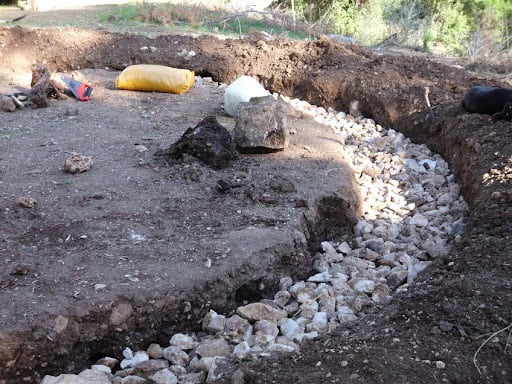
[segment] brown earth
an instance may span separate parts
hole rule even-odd
[[[320,228],[321,219],[341,200],[320,199],[326,191],[311,191],[301,185],[301,169],[314,173],[306,187],[325,183],[321,170],[344,166],[342,158],[308,161],[300,158],[305,148],[299,140],[290,159],[276,153],[265,160],[243,157],[234,167],[238,180],[251,173],[253,191],[219,197],[214,188],[217,179],[234,176],[228,170],[219,174],[197,163],[157,164],[149,155],[141,161],[129,146],[142,143],[152,148],[177,138],[186,127],[194,125],[206,114],[222,116],[220,95],[202,102],[201,90],[192,90],[193,103],[173,114],[177,96],[120,92],[109,89],[110,72],[82,71],[98,83],[91,104],[53,101],[49,109],[2,113],[1,175],[2,293],[0,376],[7,383],[37,380],[37,374],[80,369],[99,355],[117,353],[126,343],[143,348],[151,341],[163,340],[176,330],[190,330],[207,308],[230,310],[240,301],[266,295],[286,270],[298,277],[308,269],[307,236],[314,241],[343,234],[330,232],[338,223]],[[499,84],[462,69],[444,65],[425,58],[376,55],[359,46],[338,44],[321,38],[312,42],[219,40],[211,36],[197,37],[166,35],[153,38],[88,30],[61,29],[29,30],[17,27],[0,29],[1,78],[16,85],[20,73],[29,73],[32,62],[44,62],[53,71],[67,72],[84,68],[117,71],[133,63],[152,63],[188,68],[221,82],[229,82],[244,74],[256,75],[268,89],[337,110],[347,110],[351,100],[359,100],[363,114],[400,131],[444,156],[454,170],[471,210],[464,240],[426,270],[408,292],[396,296],[392,303],[371,313],[362,320],[303,347],[302,352],[291,357],[240,364],[248,383],[306,383],[313,382],[368,383],[512,383],[510,327],[512,320],[512,258],[510,228],[512,216],[512,123],[502,121],[493,124],[489,116],[468,114],[460,106],[460,99],[470,86],[482,83]],[[96,153],[97,159],[89,172],[72,177],[63,175],[59,165],[64,153],[73,150]],[[252,249],[252,257],[237,259],[248,252],[226,249],[234,238],[224,238],[226,232],[245,241],[248,225],[260,230],[272,245]],[[36,193],[41,206],[32,211],[15,207],[17,183]],[[280,180],[287,174],[298,188],[291,196],[270,187],[269,174]],[[174,287],[165,287],[158,274],[172,270],[176,277],[184,267],[186,272]],[[81,277],[83,273],[100,273],[107,268],[113,283]],[[179,247],[190,226],[197,248]],[[429,116],[424,98],[425,87],[429,87],[434,116]],[[204,268],[205,252],[213,250],[210,255],[217,272]],[[296,241],[286,245],[268,235],[276,232]],[[239,208],[251,211],[240,222],[232,216]],[[197,52],[190,62],[178,54],[184,49]],[[133,245],[138,233],[155,241]],[[204,235],[208,228],[220,228],[217,239]],[[95,292],[93,283],[108,283],[108,291]],[[74,120],[65,114],[68,107],[79,108]],[[291,221],[276,221],[291,211]],[[143,46],[157,47],[155,52],[139,50]],[[309,202],[309,208],[301,208],[298,200]],[[303,128],[312,123],[296,118]],[[308,211],[304,220],[295,210]],[[301,232],[274,230],[276,226]],[[261,283],[270,289],[258,293]],[[347,196],[357,192],[346,186]],[[17,143],[18,153],[8,152]],[[190,196],[199,196],[190,207]],[[445,362],[445,368],[436,366],[436,361]],[[316,156],[322,149],[312,146]],[[128,284],[136,276],[138,285]]]

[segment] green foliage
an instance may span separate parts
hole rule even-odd
[[[304,39],[308,35],[298,30],[290,30],[288,25],[275,21],[252,17],[254,15],[234,15],[228,13],[221,8],[209,8],[204,6],[184,3],[163,3],[159,4],[143,1],[132,4],[117,6],[111,12],[100,15],[99,21],[117,24],[142,23],[154,24],[171,27],[175,29],[197,32],[212,32],[230,35],[245,35],[257,31],[264,31],[273,35],[280,34],[293,39]]]
[[[480,40],[493,49],[498,45],[503,49],[512,48],[512,0],[295,0],[295,8],[297,16],[309,23],[322,24],[326,29],[322,33],[339,33],[356,37],[364,43],[374,44],[380,37],[380,41],[393,34],[397,41],[402,45],[422,47],[424,51],[430,51],[434,46],[454,54],[464,54],[474,34],[478,31]],[[281,6],[290,5],[290,0],[280,0]]]
[[[332,3],[330,11],[330,18],[329,23],[333,33],[342,34],[350,36],[354,35],[360,27],[358,18],[357,17],[359,9],[356,2],[352,0],[340,0]]]
[[[469,35],[472,29],[472,21],[470,15],[464,12],[464,6],[463,1],[456,1],[450,2],[444,1],[438,6],[439,8],[435,10],[431,10],[433,18],[433,27],[437,35],[437,42],[442,44],[447,47],[450,52],[457,54],[463,54],[468,42]]]
[[[135,5],[130,4],[123,6],[115,6],[112,12],[108,12],[100,13],[98,17],[100,22],[109,22],[124,23],[131,22],[137,18],[139,8]]]
[[[220,21],[209,24],[210,29],[218,33],[238,35],[237,34],[246,35],[258,31],[264,31],[272,35],[285,35],[290,38],[295,39],[306,39],[306,34],[296,31],[292,31],[279,24],[270,23],[266,21],[243,16],[238,16],[240,17],[231,18],[224,21]]]
[[[385,8],[391,4],[398,2],[397,0],[390,0],[386,2],[379,0],[368,0],[361,8],[360,12],[358,14],[358,23],[359,29],[355,32],[354,37],[358,40],[367,44],[371,45],[379,43],[388,36],[390,32],[388,23],[384,19]]]
[[[420,0],[400,0],[402,1],[389,2],[384,8],[383,16],[389,28],[390,32],[395,34],[397,40],[400,44],[408,46],[419,46],[424,40],[425,31],[430,28],[431,20],[424,6]]]
[[[423,51],[426,53],[430,53],[431,51],[431,43],[435,40],[436,36],[435,32],[431,29],[427,29],[424,34],[423,37]]]

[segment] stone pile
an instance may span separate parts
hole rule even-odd
[[[126,348],[121,361],[111,358],[103,358],[90,368],[77,375],[45,376],[43,384],[82,383],[82,379],[89,383],[131,384],[135,383],[186,384],[209,382],[217,379],[227,372],[232,361],[239,359],[252,359],[276,353],[289,353],[298,351],[303,341],[313,339],[345,323],[360,319],[372,306],[388,304],[395,292],[405,291],[419,272],[429,265],[432,259],[447,254],[450,241],[458,241],[463,231],[463,223],[467,207],[445,161],[422,145],[416,145],[401,134],[391,129],[385,129],[370,119],[353,117],[344,113],[312,106],[303,101],[281,97],[284,101],[319,123],[331,126],[345,143],[345,150],[351,159],[364,201],[363,215],[355,227],[353,236],[334,242],[323,242],[313,264],[315,274],[303,281],[294,281],[289,277],[283,277],[273,299],[252,303],[239,307],[234,315],[227,316],[211,311],[203,318],[202,333],[198,335],[175,334],[166,346],[151,344],[147,350],[134,352]]]

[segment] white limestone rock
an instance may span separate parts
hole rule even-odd
[[[176,346],[170,346],[168,347],[163,349],[162,352],[163,357],[167,360],[172,364],[177,365],[184,366],[184,367],[188,365],[189,359],[188,354],[180,348]]]
[[[196,347],[198,343],[194,339],[193,337],[180,333],[176,333],[178,334],[173,335],[170,340],[170,344],[171,346],[175,346],[180,348],[183,350],[190,350]]]
[[[287,317],[287,312],[281,309],[275,308],[267,304],[259,303],[254,303],[244,306],[237,308],[237,314],[251,322],[255,322],[261,320],[267,320],[276,322],[286,317]]]
[[[168,369],[167,368],[156,372],[148,377],[148,378],[152,383],[157,384],[176,384],[178,383],[178,379],[175,374]]]
[[[219,337],[217,338],[206,338],[201,340],[195,352],[203,358],[206,357],[229,356],[232,352],[231,347],[227,341],[223,338]]]

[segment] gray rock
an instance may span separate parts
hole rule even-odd
[[[128,347],[126,347],[123,351],[122,353],[125,359],[133,359],[134,355],[132,350]]]
[[[220,315],[214,314],[216,315],[212,315],[210,321],[207,326],[206,329],[209,334],[216,334],[224,330],[225,325],[226,321],[226,317],[224,315]]]
[[[112,369],[109,367],[105,365],[100,365],[96,364],[91,366],[91,369],[96,370],[103,372],[107,374],[111,374],[112,373]]]
[[[136,370],[134,369],[136,368],[125,368],[127,369],[118,370],[115,372],[115,376],[117,377],[121,377],[121,378],[132,375],[135,375]]]
[[[336,293],[339,294],[348,294],[352,293],[352,289],[348,283],[347,282],[347,278],[346,276],[344,277],[338,277],[332,280],[331,282]]]
[[[239,359],[244,359],[249,353],[251,349],[251,348],[247,341],[242,341],[242,342],[235,346],[234,350],[233,351],[233,355]]]
[[[287,305],[286,305],[285,309],[288,315],[292,316],[297,312],[299,308],[299,304],[297,302],[293,302]]]
[[[187,353],[180,348],[176,346],[169,346],[171,347],[163,348],[162,353],[163,357],[173,364],[176,365],[186,366],[188,364],[189,358]]]
[[[465,219],[461,218],[453,222],[453,227],[452,231],[454,235],[462,235],[464,231],[465,227],[464,220]]]
[[[411,218],[410,223],[412,225],[414,225],[420,227],[424,227],[428,225],[428,219],[423,215],[419,213],[417,213]]]
[[[318,273],[308,278],[307,281],[312,282],[320,283],[323,282],[329,282],[331,278],[331,276],[329,272],[327,270],[326,272]]]
[[[358,313],[365,310],[373,305],[373,303],[368,295],[363,293],[356,293],[352,302],[350,306],[355,311],[353,312]]]
[[[430,256],[430,257],[435,258],[448,254],[449,249],[446,245],[444,240],[437,236],[434,239],[425,241],[424,245],[423,243],[423,248],[427,251]]]
[[[78,375],[81,379],[83,379],[89,384],[110,384],[110,379],[111,375],[101,371],[97,370],[89,369],[87,369],[83,371]]]
[[[300,349],[299,345],[299,341],[295,339],[296,340],[290,340],[287,338],[283,336],[276,337],[275,344],[280,344],[290,346],[296,351],[299,351]],[[303,337],[303,335],[301,335],[301,340]]]
[[[229,372],[231,368],[231,362],[227,359],[223,357],[215,357],[210,368],[208,372],[206,382],[210,382],[218,380]]]
[[[120,325],[126,321],[131,315],[133,311],[133,309],[131,305],[127,303],[119,303],[118,305],[113,308],[110,317],[110,323],[114,326]],[[73,173],[78,173],[76,172],[70,172]],[[82,170],[79,171],[82,172]]]
[[[313,300],[309,300],[309,301],[302,303],[299,309],[301,317],[305,318],[306,319],[313,319],[314,315],[318,312],[318,302]]]
[[[163,357],[162,353],[162,349],[160,345],[158,344],[153,343],[148,347],[147,352],[150,358],[155,359],[160,359]]]
[[[96,362],[97,365],[103,365],[108,367],[112,369],[119,363],[119,360],[116,359],[111,357],[103,357]]]
[[[354,291],[359,292],[367,293],[371,293],[373,292],[375,288],[375,284],[376,283],[371,280],[365,279],[354,279],[356,280],[351,280],[351,283],[353,287]]]
[[[16,105],[12,98],[8,96],[0,96],[0,109],[5,112],[12,112],[16,111]]]
[[[299,334],[305,333],[304,332],[304,328],[299,325],[296,321],[290,318],[285,318],[280,321],[279,326],[282,335],[283,335],[290,340],[292,340]]]
[[[343,260],[343,255],[342,253],[338,253],[331,243],[327,241],[323,241],[321,245],[323,252],[322,256],[325,261],[329,263],[338,262]]]
[[[169,368],[170,371],[175,374],[178,378],[182,375],[187,373],[187,369],[185,367],[178,365],[171,365]]]
[[[279,333],[279,329],[276,323],[271,321],[265,320],[259,320],[261,321],[257,321],[254,325],[254,330],[257,332],[261,332],[265,334],[270,335],[277,336]]]
[[[328,331],[328,316],[326,312],[317,312],[314,316],[311,323],[307,325],[306,330],[307,332],[316,331],[319,333],[324,333]]]
[[[399,267],[394,267],[391,271],[387,277],[387,281],[390,286],[394,288],[398,287],[406,281],[408,275],[408,271],[403,269]]]
[[[279,290],[274,296],[274,300],[279,306],[283,307],[287,304],[291,297],[291,293],[286,290]]]
[[[338,309],[337,313],[338,319],[341,324],[352,321],[356,320],[357,318],[354,313],[354,312],[350,307],[346,306],[339,306]]]
[[[265,334],[261,332],[256,332],[256,334],[250,337],[248,341],[249,345],[260,345],[264,347],[269,345],[275,342],[275,336],[267,334]]]
[[[269,305],[261,303],[252,303],[237,309],[237,314],[246,319],[252,322],[263,320],[267,320],[277,322],[283,318],[287,317],[287,312],[283,310],[275,308]]]
[[[139,376],[144,376],[150,375],[162,369],[169,367],[169,363],[167,360],[159,359],[150,359],[152,360],[144,361],[139,363],[134,367],[135,371],[134,373]]]
[[[276,343],[271,345],[267,348],[267,351],[271,352],[284,353],[292,353],[296,351],[293,347],[289,345],[281,344]]]
[[[45,375],[42,380],[40,384],[54,384],[56,380],[56,377],[49,375]]]
[[[389,274],[391,270],[391,267],[386,265],[380,265],[380,266],[376,268],[376,276],[386,278]]]
[[[312,332],[307,332],[302,335],[303,337],[302,339],[308,340],[312,340],[316,339],[319,335],[317,331],[310,331]]]
[[[313,263],[313,270],[319,272],[319,273],[328,272],[329,270],[329,263],[320,255],[319,257],[315,257],[315,259]]]
[[[252,333],[253,329],[249,321],[237,315],[234,315],[226,320],[224,330],[224,337],[230,342],[234,344],[240,343],[242,340],[246,340]]]
[[[279,288],[279,290],[284,291],[288,290],[293,284],[293,282],[292,278],[287,276],[280,279]]]
[[[149,380],[155,384],[177,384],[178,380],[175,374],[170,371],[170,370],[166,368],[161,370],[160,370],[148,377]]]
[[[173,335],[170,340],[170,345],[172,346],[176,346],[182,349],[183,350],[189,350],[195,348],[198,344],[191,336],[179,333],[178,333],[174,335]]]
[[[302,291],[298,292],[297,297],[297,301],[302,304],[310,302],[314,300],[315,296],[314,291],[314,287],[313,289],[309,288],[306,288]]]
[[[206,376],[207,376],[206,372],[197,372],[195,373],[189,373],[182,375],[178,378],[178,383],[181,384],[202,384],[206,380]]]
[[[141,377],[133,375],[132,375],[122,378],[121,383],[122,384],[148,384],[149,382],[149,381]]]
[[[373,225],[365,220],[359,220],[357,224],[355,225],[354,230],[354,235],[357,236],[362,236],[362,235],[367,233],[371,233],[373,229]]]
[[[289,286],[288,290],[294,298],[297,298],[298,294],[306,289],[306,285],[304,281],[299,281],[290,286]]]
[[[337,247],[337,251],[345,255],[346,255],[350,254],[352,250],[351,248],[346,241],[344,242],[343,242]]]
[[[444,332],[448,332],[452,331],[452,330],[454,326],[452,323],[441,320],[439,323],[439,328]]]
[[[427,266],[431,264],[431,262],[427,261],[422,261],[418,262],[408,264],[408,269],[407,282],[408,284],[412,283],[415,279],[418,273],[424,270]]]
[[[42,383],[40,384],[88,384],[87,380],[78,376],[79,375],[67,374],[62,374],[56,377],[50,376],[48,375],[44,377]]]
[[[204,357],[229,356],[231,353],[231,347],[228,343],[224,338],[206,338],[200,342],[197,348],[196,347],[196,352],[199,356]]]
[[[371,261],[375,261],[379,256],[377,252],[380,252],[384,243],[384,239],[380,238],[375,238],[377,239],[371,239],[366,241],[365,244],[368,249],[367,251],[373,251],[373,253],[371,252],[367,252],[366,258]]]
[[[120,364],[121,369],[130,368],[130,367],[134,367],[141,362],[149,360],[149,355],[144,351],[137,351],[133,356],[133,358],[129,359],[123,359]]]
[[[286,116],[281,105],[281,101],[275,99],[271,96],[265,96],[261,97],[253,98],[248,102],[239,103],[235,118],[234,138],[236,146],[246,152],[257,152],[262,150],[282,150],[288,147],[290,134],[287,127]]]
[[[324,312],[333,312],[335,311],[336,301],[335,297],[328,295],[324,295],[326,296],[321,296],[318,300],[319,308],[318,306],[319,311]]]
[[[384,305],[384,304],[388,304],[392,299],[392,296],[383,294],[381,293],[373,293],[371,298],[374,303]]]
[[[210,368],[213,361],[213,357],[204,357],[200,358],[196,356],[190,361],[189,368],[194,371],[199,372],[199,371],[203,372],[207,372]]]

